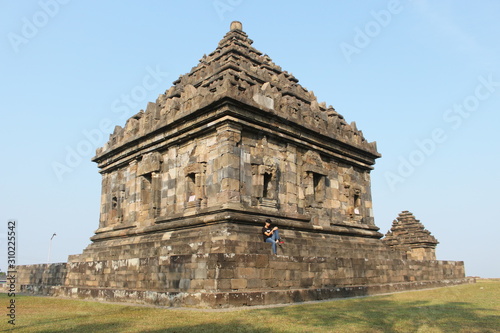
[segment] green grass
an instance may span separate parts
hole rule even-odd
[[[246,308],[241,310],[216,311],[179,310],[62,299],[46,297],[16,296],[16,332],[191,332],[380,332],[500,332],[500,280],[480,280],[476,284],[369,297],[259,309]],[[7,324],[6,309],[9,300],[6,294],[0,294],[0,304],[4,312],[0,326],[1,331],[12,331],[12,325]]]

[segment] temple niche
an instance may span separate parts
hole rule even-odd
[[[313,92],[300,85],[298,79],[274,63],[269,56],[254,48],[240,22],[232,22],[230,30],[222,39],[214,51],[202,57],[196,66],[173,82],[172,86],[127,121],[124,127],[117,126],[106,144],[97,150],[92,160],[97,164],[102,177],[100,220],[90,245],[80,254],[69,256],[67,264],[58,268],[57,279],[41,286],[26,277],[23,281],[24,290],[65,296],[172,306],[217,307],[272,304],[361,295],[461,283],[466,282],[463,262],[436,261],[434,251],[437,241],[407,213],[403,213],[384,240],[375,223],[372,206],[371,175],[376,159],[380,158],[375,142],[368,142],[354,122],[349,123],[331,106],[317,100]],[[267,218],[278,225],[286,242],[275,257],[269,244],[262,241],[260,229]],[[40,268],[25,267],[27,276]]]

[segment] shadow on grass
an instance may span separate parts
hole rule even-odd
[[[494,291],[480,294],[461,294],[452,301],[440,300],[441,295],[436,298],[399,300],[388,296],[379,296],[375,298],[363,298],[311,304],[292,305],[285,307],[243,310],[231,317],[218,313],[211,316],[198,316],[197,312],[177,314],[176,320],[162,321],[162,317],[170,316],[168,310],[109,306],[95,303],[70,303],[41,299],[37,307],[58,309],[48,315],[37,315],[35,309],[30,310],[33,314],[20,312],[20,319],[25,320],[26,325],[16,325],[16,331],[25,332],[121,332],[125,331],[150,333],[171,332],[264,332],[443,332],[497,332],[500,325],[500,319]],[[154,323],[141,329],[142,324],[154,319]],[[208,319],[206,323],[202,318]]]
[[[500,325],[500,316],[496,315],[498,311],[494,309],[479,308],[464,302],[450,302],[439,304],[433,304],[429,301],[416,301],[410,302],[394,301],[387,299],[369,299],[363,298],[344,307],[338,303],[322,303],[304,306],[294,306],[283,308],[268,309],[271,316],[283,316],[283,318],[296,318],[297,322],[307,322],[311,328],[315,327],[324,329],[329,328],[335,331],[335,327],[346,327],[350,326],[384,332],[414,332],[424,329],[438,329],[444,332],[497,332]]]
[[[54,328],[43,330],[38,330],[35,332],[44,333],[55,333],[53,332],[62,333],[77,333],[100,332],[120,332],[125,328],[123,324],[119,323],[101,323],[99,324],[94,323],[90,324],[81,324],[74,327],[70,327],[65,329],[58,329]]]
[[[187,332],[191,333],[200,332],[207,333],[246,332],[265,333],[276,332],[272,329],[261,327],[256,327],[250,324],[237,321],[233,321],[226,323],[212,323],[193,325],[186,325],[162,329],[154,330],[142,331],[145,333],[182,333]]]
[[[23,325],[20,320],[13,328],[4,330],[0,328],[0,332],[6,331],[7,332],[12,331],[46,333],[76,333],[99,332],[121,332],[126,326],[126,324],[122,322],[108,322],[98,323],[94,322],[86,323],[75,323],[75,320],[87,320],[95,316],[95,314],[83,315],[75,316],[68,312],[68,317],[64,317],[49,319],[42,319],[34,324]]]
[[[233,321],[228,323],[212,323],[193,325],[186,325],[150,330],[139,330],[136,332],[149,333],[159,333],[163,332],[168,333],[180,333],[187,332],[192,333],[201,332],[206,333],[237,332],[245,332],[266,333],[275,332],[271,329],[263,328],[261,327],[257,328],[247,323],[242,323],[237,321]],[[76,333],[99,332],[121,332],[127,330],[127,325],[122,322],[110,322],[106,323],[75,324],[67,328],[57,328],[56,322],[52,328],[45,329],[32,326],[29,330],[30,332],[47,333]],[[16,329],[6,331],[17,331]]]

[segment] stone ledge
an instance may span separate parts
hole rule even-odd
[[[162,232],[172,230],[177,230],[222,223],[245,224],[261,226],[265,217],[272,216],[276,221],[277,225],[291,229],[319,233],[345,235],[355,236],[378,239],[382,237],[382,234],[378,232],[379,228],[371,225],[339,224],[327,227],[319,227],[311,225],[309,216],[296,214],[289,216],[285,214],[270,214],[262,215],[262,213],[254,209],[243,207],[239,209],[232,208],[210,207],[199,212],[196,216],[173,216],[168,219],[158,219],[154,225],[140,228],[131,228],[116,230],[97,229],[96,234],[90,239],[94,242],[117,238],[129,237]]]
[[[168,292],[103,288],[49,286],[21,285],[21,293],[45,295],[102,301],[123,302],[160,306],[175,307],[216,308],[231,308],[248,306],[273,305],[295,303],[342,298],[366,296],[414,290],[451,286],[476,282],[475,277],[449,280],[412,282],[369,285],[338,286],[326,288],[274,290],[243,292],[199,292],[195,293],[181,292]]]

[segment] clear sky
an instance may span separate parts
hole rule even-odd
[[[369,141],[376,141],[381,154],[372,173],[372,191],[376,224],[384,235],[401,211],[410,210],[440,242],[437,248],[438,260],[464,260],[467,276],[500,277],[499,252],[500,217],[497,213],[500,183],[498,127],[500,123],[500,1],[460,1],[272,1],[238,0],[154,1],[0,0],[0,93],[2,162],[0,166],[0,269],[6,270],[6,246],[7,220],[18,220],[18,264],[44,263],[48,260],[50,239],[54,232],[50,262],[66,261],[68,255],[81,253],[98,227],[101,181],[96,164],[90,161],[96,149],[106,142],[115,125],[120,125],[170,87],[179,75],[189,72],[204,54],[213,51],[233,20],[239,20],[257,49],[269,55],[274,62],[295,75],[303,86],[314,91],[319,100],[331,105],[350,122],[355,121]]]

